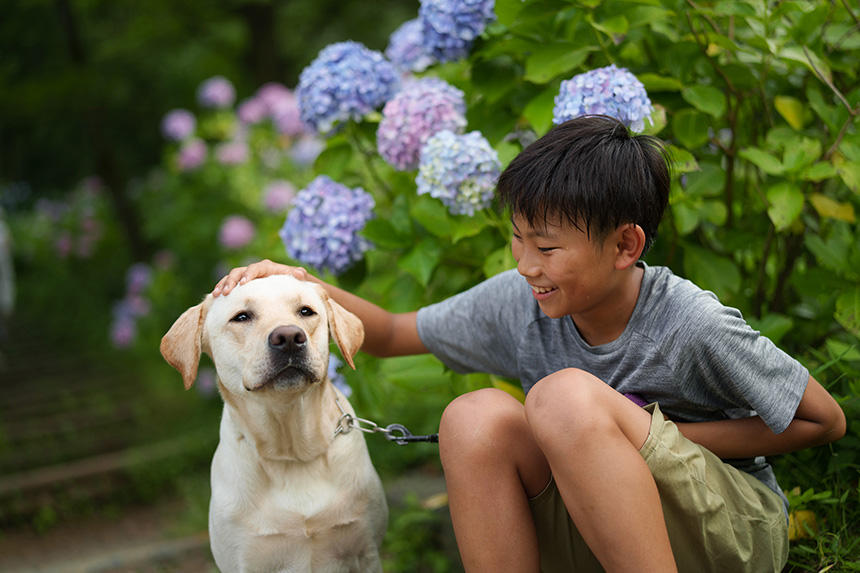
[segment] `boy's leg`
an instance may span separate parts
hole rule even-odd
[[[505,392],[490,388],[469,393],[459,397],[447,407],[440,422],[439,439],[440,455],[444,469],[452,520],[465,571],[503,571],[536,572],[540,569],[537,539],[528,499],[535,496],[550,482],[550,470],[529,429],[522,404]]]
[[[535,440],[548,462],[565,505],[577,528],[597,558],[607,571],[672,571],[676,569],[656,485],[648,467],[638,451],[648,437],[651,416],[590,373],[575,369],[566,369],[540,380],[529,392],[525,407],[528,424]]]

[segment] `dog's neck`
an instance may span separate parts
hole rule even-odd
[[[235,400],[219,381],[221,394],[238,433],[236,440],[246,439],[251,440],[260,458],[268,461],[305,462],[315,459],[324,454],[331,444],[340,414],[335,401],[335,392],[329,381],[318,382],[295,395],[260,395],[261,399]]]

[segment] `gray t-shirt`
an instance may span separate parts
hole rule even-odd
[[[455,372],[483,372],[519,379],[525,392],[543,377],[565,368],[576,367],[590,372],[620,392],[637,394],[649,402],[658,402],[662,411],[673,420],[690,422],[740,418],[759,415],[775,434],[784,431],[794,416],[809,377],[808,370],[746,324],[739,310],[722,305],[713,293],[705,291],[663,267],[651,267],[639,261],[644,273],[637,303],[623,334],[607,344],[591,346],[582,338],[570,316],[553,320],[542,313],[525,279],[514,270],[504,272],[462,293],[418,311],[416,328],[424,345]],[[725,461],[756,476],[782,497],[770,466],[762,458]]]

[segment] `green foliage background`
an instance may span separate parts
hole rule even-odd
[[[670,205],[647,263],[668,266],[741,310],[749,322],[806,365],[840,402],[849,420],[849,434],[839,443],[773,459],[782,486],[790,490],[795,509],[812,509],[818,518],[819,536],[792,546],[792,565],[799,570],[829,567],[860,569],[858,553],[860,425],[860,240],[856,212],[860,204],[860,87],[857,80],[860,45],[860,9],[849,2],[734,0],[496,0],[497,19],[477,42],[468,60],[431,67],[424,75],[439,76],[466,92],[468,130],[480,130],[496,149],[504,166],[528,141],[548,131],[559,83],[578,73],[613,63],[629,69],[643,82],[656,109],[646,130],[669,142],[675,163]],[[253,162],[231,169],[210,162],[195,174],[181,173],[172,166],[174,149],[165,147],[160,168],[143,169],[158,160],[148,152],[127,168],[140,176],[131,185],[116,177],[131,216],[105,216],[106,238],[93,260],[56,262],[26,209],[10,211],[24,301],[50,307],[51,292],[42,279],[75,283],[80,276],[114,273],[92,293],[97,303],[122,297],[120,277],[127,263],[169,247],[177,264],[158,273],[150,291],[154,312],[143,322],[133,356],[161,377],[172,376],[154,355],[158,339],[177,315],[211,288],[221,270],[264,257],[289,262],[275,232],[284,221],[260,208],[260,193],[267,179],[290,178],[300,188],[319,173],[374,194],[377,216],[362,233],[377,246],[346,275],[324,277],[393,311],[411,310],[442,299],[512,266],[506,215],[490,208],[471,217],[450,215],[440,201],[415,194],[414,172],[396,172],[375,153],[376,113],[330,137],[313,167],[285,163],[273,169],[260,160],[262,148],[278,144],[272,132],[258,132]],[[314,40],[302,45],[304,60],[275,68],[279,77],[254,77],[220,53],[250,46],[248,37],[235,22],[200,28],[199,41],[175,51],[168,43],[147,58],[141,57],[133,31],[151,40],[154,22],[169,21],[173,10],[200,10],[165,2],[153,3],[156,16],[135,20],[136,29],[93,57],[135,66],[166,66],[168,83],[145,87],[161,105],[145,114],[153,123],[170,107],[189,106],[194,83],[215,73],[236,77],[241,98],[268,78],[293,84],[297,73],[325,43],[354,38],[316,21],[325,33],[289,28]],[[429,356],[382,360],[360,355],[357,371],[347,373],[359,415],[383,421],[398,420],[418,432],[432,431],[445,404],[456,395],[481,386],[505,383],[484,375],[456,376]],[[369,440],[379,470],[393,473],[433,461],[431,447],[395,448]],[[240,212],[257,223],[256,240],[239,252],[218,248],[215,237],[223,216]],[[128,106],[128,95],[107,85],[101,97],[104,110]],[[0,99],[5,108],[27,109],[28,91],[18,89]],[[58,126],[44,126],[22,138],[46,147]],[[13,170],[34,168],[22,157],[5,161],[7,182],[22,176]],[[76,153],[62,154],[54,182],[71,172]],[[416,12],[390,11],[387,33]],[[60,73],[55,89],[75,91],[77,83]],[[23,134],[23,122],[6,121],[5,134]],[[384,49],[386,35],[364,39],[371,49]],[[229,130],[234,116],[204,118]],[[326,24],[352,17],[348,10],[328,14]],[[93,343],[106,332],[106,317],[90,334]],[[144,148],[152,150],[154,128],[148,127]],[[129,233],[129,221],[139,221],[139,239]],[[118,124],[111,127],[128,133],[142,128]],[[101,206],[116,213],[122,200]],[[5,69],[7,81],[21,70]],[[282,45],[298,51],[293,38]],[[226,4],[239,11],[251,4]]]

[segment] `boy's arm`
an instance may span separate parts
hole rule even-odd
[[[250,280],[276,274],[290,274],[301,280],[307,280],[320,284],[335,301],[360,318],[365,328],[365,338],[361,349],[370,354],[382,357],[428,353],[428,351],[418,336],[416,318],[416,312],[398,314],[389,312],[380,307],[346,291],[324,282],[308,273],[305,269],[276,263],[269,260],[264,260],[245,267],[235,268],[217,283],[212,294],[216,296],[228,294],[233,288]]]
[[[792,422],[782,433],[776,434],[757,416],[748,418],[692,423],[676,423],[682,434],[689,439],[705,447],[722,459],[732,459],[784,453],[832,442],[844,436],[846,429],[846,421],[843,411],[833,398],[811,375]]]

